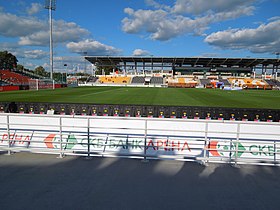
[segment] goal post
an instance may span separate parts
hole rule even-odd
[[[55,84],[54,80],[48,79],[30,79],[29,82],[29,90],[33,90],[46,89],[55,89]]]

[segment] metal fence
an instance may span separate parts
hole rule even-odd
[[[235,164],[250,164],[279,165],[280,161],[280,123],[274,122],[251,122],[216,120],[205,120],[175,119],[108,117],[76,116],[51,115],[9,114],[4,113],[0,115],[0,150],[5,151],[9,154],[13,152],[27,151],[34,153],[41,153],[58,154],[61,158],[67,155],[75,155],[91,157],[95,156],[108,157],[118,157],[139,158],[144,160],[153,159],[170,159],[188,161],[197,161],[204,164],[211,162],[217,162]]]

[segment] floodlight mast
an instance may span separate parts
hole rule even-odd
[[[49,28],[50,44],[50,77],[53,81],[53,48],[52,31],[52,10],[55,10],[56,8],[56,0],[45,0],[45,9],[48,9],[49,11]]]

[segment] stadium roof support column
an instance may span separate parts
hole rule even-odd
[[[151,72],[153,75],[153,59],[152,58],[154,57],[151,57]]]
[[[124,72],[126,76],[127,68],[126,62],[124,62],[124,70],[126,72]]]
[[[256,74],[256,67],[254,65],[253,70],[253,77],[255,80]]]

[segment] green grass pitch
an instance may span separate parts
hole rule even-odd
[[[107,104],[123,104],[146,105],[154,105],[187,106],[223,107],[242,108],[259,108],[280,109],[280,91],[249,90],[237,91],[228,91],[217,89],[194,89],[172,88],[158,88],[124,87],[81,87],[77,88],[67,88],[52,90],[28,91],[22,91],[0,92],[0,101],[5,102],[9,102],[13,101],[18,102],[44,102],[67,103]]]

